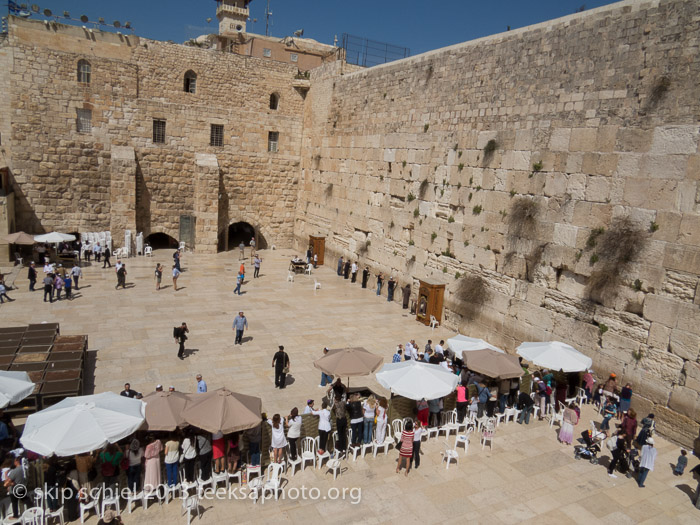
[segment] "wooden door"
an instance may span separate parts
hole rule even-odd
[[[310,236],[309,244],[312,248],[313,254],[317,254],[317,265],[322,266],[324,263],[325,241],[325,237]]]

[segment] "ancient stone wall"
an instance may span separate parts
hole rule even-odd
[[[308,101],[314,108],[306,113],[301,185],[295,232],[298,248],[305,247],[309,235],[326,235],[327,261],[340,254],[397,277],[401,285],[427,277],[447,282],[444,324],[513,351],[521,341],[563,340],[591,356],[599,376],[615,371],[623,384],[631,381],[638,413],[656,412],[660,429],[686,444],[698,435],[700,416],[700,236],[700,157],[698,150],[700,107],[700,3],[688,0],[629,1],[330,79],[325,70],[315,70]]]
[[[121,223],[134,227],[134,216],[113,216],[125,206],[112,206],[112,201],[122,202],[123,196],[113,194],[122,184],[113,184],[112,146],[133,148],[135,155],[135,180],[122,182],[134,185],[135,226],[146,235],[160,231],[178,239],[180,215],[195,215],[196,154],[216,155],[221,181],[206,199],[219,201],[218,218],[224,221],[214,225],[215,233],[207,236],[210,251],[216,250],[217,234],[225,232],[230,222],[249,221],[271,244],[288,245],[292,237],[302,125],[303,94],[292,86],[297,69],[290,64],[100,32],[91,33],[75,27],[59,26],[46,28],[43,24],[11,18],[9,39],[2,46],[3,59],[7,58],[11,89],[0,94],[0,103],[13,109],[0,117],[0,129],[11,127],[10,140],[14,153],[9,160],[17,193],[17,226],[26,231],[97,231],[116,226],[115,246],[123,242]],[[92,109],[92,130],[86,134],[76,132],[76,110]],[[91,62],[90,84],[77,82],[77,63],[81,58]],[[153,118],[166,120],[165,143],[153,142]],[[223,146],[210,146],[210,124],[224,125]],[[184,92],[184,75],[189,69],[196,74],[196,93]],[[279,152],[267,152],[269,131],[279,132]],[[271,92],[281,95],[277,110],[269,108]]]

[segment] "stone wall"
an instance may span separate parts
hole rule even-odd
[[[314,71],[305,120],[301,181],[295,233],[298,248],[306,246],[308,235],[326,235],[327,260],[340,254],[397,277],[401,285],[427,277],[447,282],[444,324],[469,335],[483,338],[512,352],[521,341],[554,340],[569,342],[593,358],[599,377],[613,371],[634,387],[637,411],[657,413],[661,430],[688,444],[698,435],[700,416],[700,236],[700,156],[698,152],[700,105],[700,3],[688,0],[629,1],[349,74],[332,75],[325,68]]]
[[[292,238],[302,126],[303,94],[292,86],[297,69],[289,64],[102,32],[90,33],[76,27],[54,26],[11,18],[9,39],[0,46],[0,57],[8,65],[10,88],[0,95],[0,106],[13,108],[0,116],[0,130],[12,129],[5,138],[14,150],[8,159],[17,192],[17,227],[26,231],[97,231],[114,228],[115,247],[123,243],[123,224],[148,234],[160,231],[178,239],[180,215],[196,215],[196,155],[214,155],[219,165],[215,194],[207,196],[227,205],[216,213],[214,224],[206,226],[208,250],[216,250],[217,234],[224,233],[231,222],[248,221],[272,244],[288,245]],[[127,180],[113,180],[121,168],[112,168],[114,146],[134,150]],[[76,129],[76,109],[92,109],[92,132],[79,134]],[[89,60],[92,69],[90,85],[77,82],[77,64],[80,59]],[[210,124],[224,125],[224,147],[210,146]],[[163,144],[153,142],[153,119],[166,119],[166,138]],[[190,69],[197,74],[196,93],[184,92],[184,73]],[[268,131],[279,131],[279,153],[268,153]],[[278,110],[269,109],[269,97],[273,91],[281,95]],[[130,200],[119,194],[124,184],[132,187]]]

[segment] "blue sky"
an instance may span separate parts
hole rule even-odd
[[[303,28],[306,36],[331,45],[335,35],[346,33],[409,48],[412,55],[503,31],[509,26],[513,29],[571,14],[584,4],[587,10],[613,3],[607,0],[496,0],[486,1],[462,0],[271,0],[272,21],[271,34],[280,37],[291,35],[295,30]],[[18,3],[35,4],[61,15],[65,9],[75,18],[85,13],[92,21],[102,16],[109,23],[115,20],[131,22],[138,35],[158,40],[171,40],[179,43],[201,34],[217,32],[216,0],[122,0],[115,2],[84,0],[14,0]],[[251,18],[257,18],[258,22],[248,26],[248,32],[265,33],[264,13],[267,0],[253,0],[250,6]],[[212,23],[205,22],[211,16]]]

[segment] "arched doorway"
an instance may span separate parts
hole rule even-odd
[[[145,244],[149,245],[154,249],[160,249],[173,248],[177,249],[179,245],[178,241],[172,237],[162,232],[154,233],[148,235],[145,239]]]
[[[219,236],[218,245],[219,251],[238,249],[239,244],[243,242],[247,248],[250,244],[251,237],[255,237],[256,241],[256,247],[259,249],[267,249],[267,243],[263,235],[247,222],[240,221],[229,225],[227,229],[222,231]]]

